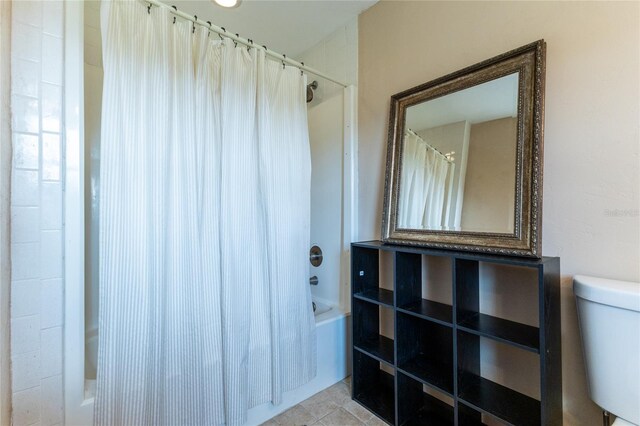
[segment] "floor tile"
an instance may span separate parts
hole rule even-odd
[[[351,400],[346,403],[343,406],[346,410],[362,422],[366,422],[370,420],[373,415],[370,411],[355,401]]]
[[[346,410],[344,408],[340,408],[321,419],[322,423],[326,426],[362,426],[363,423]]]
[[[367,426],[388,426],[387,423],[386,423],[379,418],[374,415],[373,415],[371,419],[364,424]]]
[[[321,419],[330,413],[334,411],[339,407],[333,400],[329,399],[328,393],[322,393],[317,394],[305,401],[300,404],[310,413],[317,419]]]
[[[307,409],[300,405],[297,405],[292,408],[286,411],[278,416],[274,419],[279,425],[286,426],[303,426],[310,425],[316,422],[318,419],[310,413]]]
[[[382,426],[387,425],[361,405],[351,399],[351,377],[347,378],[318,393],[261,425],[262,426],[365,426]]]
[[[327,390],[329,397],[333,402],[339,406],[343,406],[346,403],[351,400],[351,395],[349,387],[343,382],[339,382],[328,389]]]

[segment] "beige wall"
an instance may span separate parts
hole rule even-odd
[[[640,192],[639,131],[639,2],[392,2],[382,1],[359,16],[359,238],[363,240],[380,237],[389,96],[395,93],[541,38],[547,40],[547,64],[543,236],[543,254],[561,257],[563,280],[562,305],[564,418],[567,425],[600,425],[600,413],[588,398],[570,277],[577,273],[640,281],[638,265],[640,254],[639,196]]]
[[[9,313],[10,287],[10,229],[9,224],[10,194],[11,145],[10,110],[10,28],[11,2],[2,1],[0,5],[0,158],[0,425],[10,425],[11,406],[10,351],[9,344],[10,340]]]
[[[514,226],[515,184],[515,170],[517,126],[517,118],[504,118],[476,124],[471,126],[461,222],[462,229],[472,231],[509,233],[513,232]]]

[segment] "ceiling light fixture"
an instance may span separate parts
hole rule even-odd
[[[214,0],[214,2],[220,6],[227,8],[232,8],[236,7],[240,4],[240,0]]]

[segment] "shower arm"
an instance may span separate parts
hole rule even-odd
[[[253,42],[253,40],[243,38],[236,34],[230,33],[225,29],[201,20],[195,16],[191,16],[185,13],[180,11],[176,8],[157,0],[140,0],[140,2],[166,9],[174,15],[198,25],[248,47],[264,51],[267,56],[276,59],[284,64],[288,64],[308,73],[315,75],[326,80],[330,81],[343,87],[347,87],[348,85],[325,74],[312,68],[307,66],[302,63],[289,58],[285,55],[279,53]]]

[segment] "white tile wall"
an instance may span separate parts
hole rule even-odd
[[[63,254],[61,148],[63,60],[63,5],[61,1],[14,1],[12,15],[12,83],[11,90],[13,137],[12,198],[11,202],[12,260],[11,333],[13,412],[13,424],[18,426],[59,424],[64,421],[62,381],[63,333]]]
[[[63,280],[60,279],[41,280],[41,286],[40,301],[36,302],[40,306],[41,322],[41,328],[45,329],[50,327],[61,326],[63,325]]]
[[[41,406],[42,410],[41,417],[41,425],[55,425],[60,423],[64,420],[63,413],[63,383],[61,375],[55,375],[41,381]]]
[[[46,378],[62,374],[62,327],[52,327],[41,330],[41,344],[43,348],[47,348],[47,350],[42,352],[41,357],[41,377]]]
[[[14,281],[13,288],[11,294],[11,318],[17,318],[36,315],[40,312],[40,298],[41,284],[39,279],[32,280]]]
[[[28,425],[39,424],[41,417],[41,389],[39,385],[26,390],[14,392],[12,401],[13,409],[12,413],[14,425]]]
[[[38,242],[39,240],[38,224],[40,219],[40,211],[38,207],[23,207],[15,206],[12,210],[11,216],[12,230],[11,240],[15,243]]]
[[[40,351],[32,351],[13,357],[12,364],[12,383],[13,391],[17,392],[36,387],[40,384],[41,367],[40,360]]]
[[[13,164],[16,169],[32,169],[37,170],[39,167],[39,139],[37,135],[21,134],[16,134],[14,138],[14,143]]]

